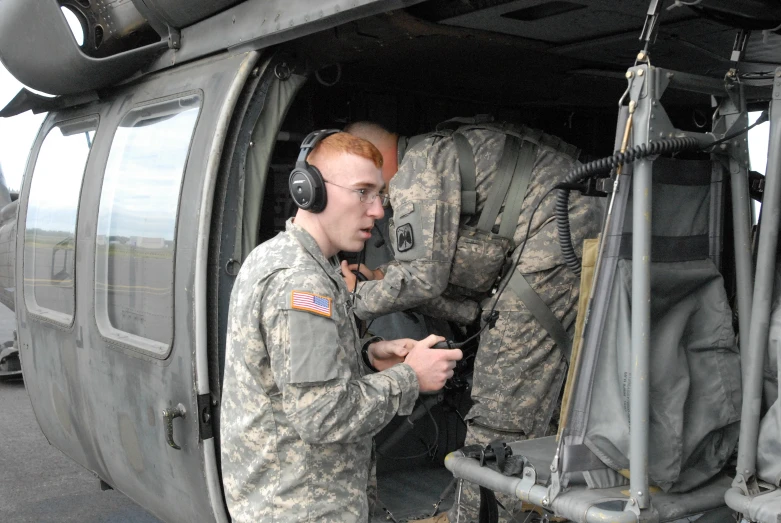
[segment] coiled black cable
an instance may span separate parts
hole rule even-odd
[[[619,165],[626,165],[643,158],[654,155],[665,154],[698,148],[698,141],[691,137],[678,137],[640,144],[629,149],[624,152],[618,151],[611,156],[583,164],[579,166],[569,173],[561,185],[567,186],[581,181],[594,175],[603,174],[607,177],[611,171]],[[557,223],[559,242],[566,264],[575,274],[580,275],[581,271],[581,262],[577,256],[572,242],[568,208],[570,188],[558,188],[554,214]]]

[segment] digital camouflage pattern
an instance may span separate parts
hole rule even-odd
[[[408,150],[389,186],[396,227],[403,223],[413,222],[414,244],[411,250],[396,253],[396,260],[385,267],[385,279],[359,283],[356,313],[363,319],[414,307],[432,314],[438,300],[454,309],[466,310],[470,301],[461,297],[449,297],[447,291],[460,226],[475,226],[497,175],[507,132],[523,137],[531,133],[527,128],[508,124],[480,124],[461,129],[475,152],[477,211],[467,222],[460,214],[461,186],[457,152],[450,131],[439,131],[429,135]],[[466,444],[499,439],[521,439],[548,435],[551,414],[556,410],[559,392],[567,369],[560,350],[509,286],[497,302],[498,319],[495,327],[482,334],[476,358],[472,396],[474,404],[468,415],[471,424]],[[578,278],[566,268],[559,246],[554,214],[555,194],[546,196],[577,164],[575,159],[561,152],[561,140],[537,133],[539,145],[531,177],[513,239],[516,246],[527,243],[517,268],[571,334],[574,328],[579,291]],[[569,212],[573,239],[579,254],[583,239],[597,236],[601,223],[603,201],[573,193],[570,198]],[[477,488],[464,484],[461,497],[461,521],[477,520]],[[476,255],[471,266],[460,269],[479,274],[485,262]],[[489,297],[481,305],[485,311],[494,305]],[[448,515],[455,522],[455,506]],[[494,231],[502,221],[500,212]],[[525,231],[532,220],[528,239]],[[476,313],[480,308],[475,304],[471,307]]]
[[[356,304],[356,314],[362,319],[370,319],[387,313],[416,307],[441,296],[449,297],[448,287],[460,226],[475,226],[496,177],[507,132],[523,137],[531,132],[526,127],[507,124],[481,124],[459,129],[468,139],[475,154],[477,202],[477,212],[467,220],[460,215],[461,184],[456,148],[450,131],[438,131],[419,141],[407,151],[388,188],[395,217],[390,236],[396,249],[394,229],[409,222],[414,230],[413,247],[403,252],[395,250],[395,261],[384,266],[385,279],[358,283],[358,292],[361,298]],[[546,197],[534,215],[528,238],[526,232],[533,210],[544,196],[576,166],[576,161],[548,144],[560,145],[561,141],[554,137],[542,135],[530,181],[513,238],[516,245],[527,243],[518,267],[523,274],[538,272],[564,263],[559,245],[554,215],[555,195]],[[597,234],[600,224],[602,204],[598,199],[580,197],[577,193],[570,197],[570,218],[574,244],[580,249],[581,239]],[[473,267],[459,267],[460,271],[478,274],[484,270],[485,261],[477,254],[471,261]],[[503,216],[500,212],[493,230],[497,230]]]
[[[284,232],[253,250],[242,266],[231,294],[221,418],[221,448],[223,483],[229,510],[234,523],[266,521],[283,522],[368,522],[367,485],[371,466],[372,438],[395,414],[410,415],[418,395],[417,377],[411,367],[402,363],[380,373],[370,374],[360,355],[361,346],[350,305],[350,296],[335,260],[327,260],[312,237],[290,220]],[[330,316],[292,309],[292,291],[307,292],[330,299]]]
[[[567,365],[559,348],[525,308],[517,308],[517,297],[509,290],[499,300],[496,310],[500,311],[495,327],[484,332],[476,355],[472,397],[474,404],[467,415],[468,425],[465,445],[480,444],[484,446],[494,441],[516,441],[546,436],[556,432],[550,421],[559,407],[559,393],[567,373]],[[579,293],[578,277],[565,266],[560,265],[551,269],[525,275],[528,282],[562,322],[571,335],[574,331]],[[463,481],[459,505],[454,506],[449,513],[450,522],[478,522],[480,497],[478,486]],[[500,523],[508,523],[514,520],[509,516],[520,511],[520,500],[497,493],[497,498],[508,511],[500,511]]]

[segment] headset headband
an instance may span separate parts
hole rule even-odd
[[[296,162],[296,167],[301,168],[306,166],[306,158],[311,150],[313,150],[318,143],[327,137],[343,131],[336,129],[321,129],[313,132],[306,136],[301,145],[298,158]]]

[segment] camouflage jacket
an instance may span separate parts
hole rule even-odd
[[[446,291],[453,266],[453,261],[460,227],[476,225],[495,179],[504,147],[506,132],[522,137],[530,133],[526,127],[507,124],[480,124],[459,129],[468,139],[475,154],[477,211],[472,217],[461,216],[461,184],[456,147],[450,131],[438,131],[430,134],[408,150],[388,187],[395,216],[390,236],[395,252],[395,261],[385,265],[385,279],[358,283],[356,313],[362,319],[367,320],[390,312],[417,307],[434,316],[434,309],[445,309],[459,316],[477,315],[480,306],[468,300],[448,300]],[[525,274],[546,270],[565,263],[559,247],[554,213],[556,195],[547,196],[533,216],[532,212],[546,193],[563,180],[577,164],[575,159],[558,151],[559,138],[538,134],[538,147],[533,170],[513,239],[516,246],[527,241],[517,270]],[[601,215],[601,203],[594,205],[576,192],[570,195],[570,220],[574,246],[580,251],[583,238],[598,231]],[[401,237],[404,244],[400,249],[397,230],[409,223],[413,234]],[[478,273],[483,269],[478,262],[475,267],[459,267],[459,271]],[[528,240],[525,236],[530,217],[532,222]],[[515,296],[509,291],[503,298],[513,301]],[[495,224],[501,223],[501,212]]]
[[[240,270],[231,295],[221,418],[221,448],[223,480],[228,507],[234,522],[366,522],[368,518],[366,492],[372,449],[372,437],[397,414],[410,414],[418,395],[418,383],[413,369],[403,363],[373,375],[364,365],[360,353],[361,346],[350,305],[350,297],[337,265],[326,259],[312,237],[290,220],[285,231],[252,251]]]

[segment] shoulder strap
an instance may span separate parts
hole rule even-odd
[[[452,135],[456,146],[461,182],[461,215],[475,215],[477,204],[476,181],[476,170],[474,158],[474,153],[470,143],[464,134],[457,132]]]
[[[571,340],[569,335],[562,324],[547,305],[518,270],[514,269],[510,277],[509,286],[521,300],[530,312],[541,325],[545,329],[562,352],[563,357],[569,362],[571,351]]]
[[[488,195],[484,205],[476,228],[481,231],[488,232],[492,230],[506,197],[512,181],[513,175],[516,171],[522,142],[519,137],[508,134],[505,137],[505,143],[504,147],[492,188]]]
[[[513,238],[521,212],[523,203],[531,177],[538,147],[533,143],[524,139],[515,168],[512,174],[512,180],[505,201],[505,206],[502,215],[502,220],[499,231],[499,235],[509,238]]]

